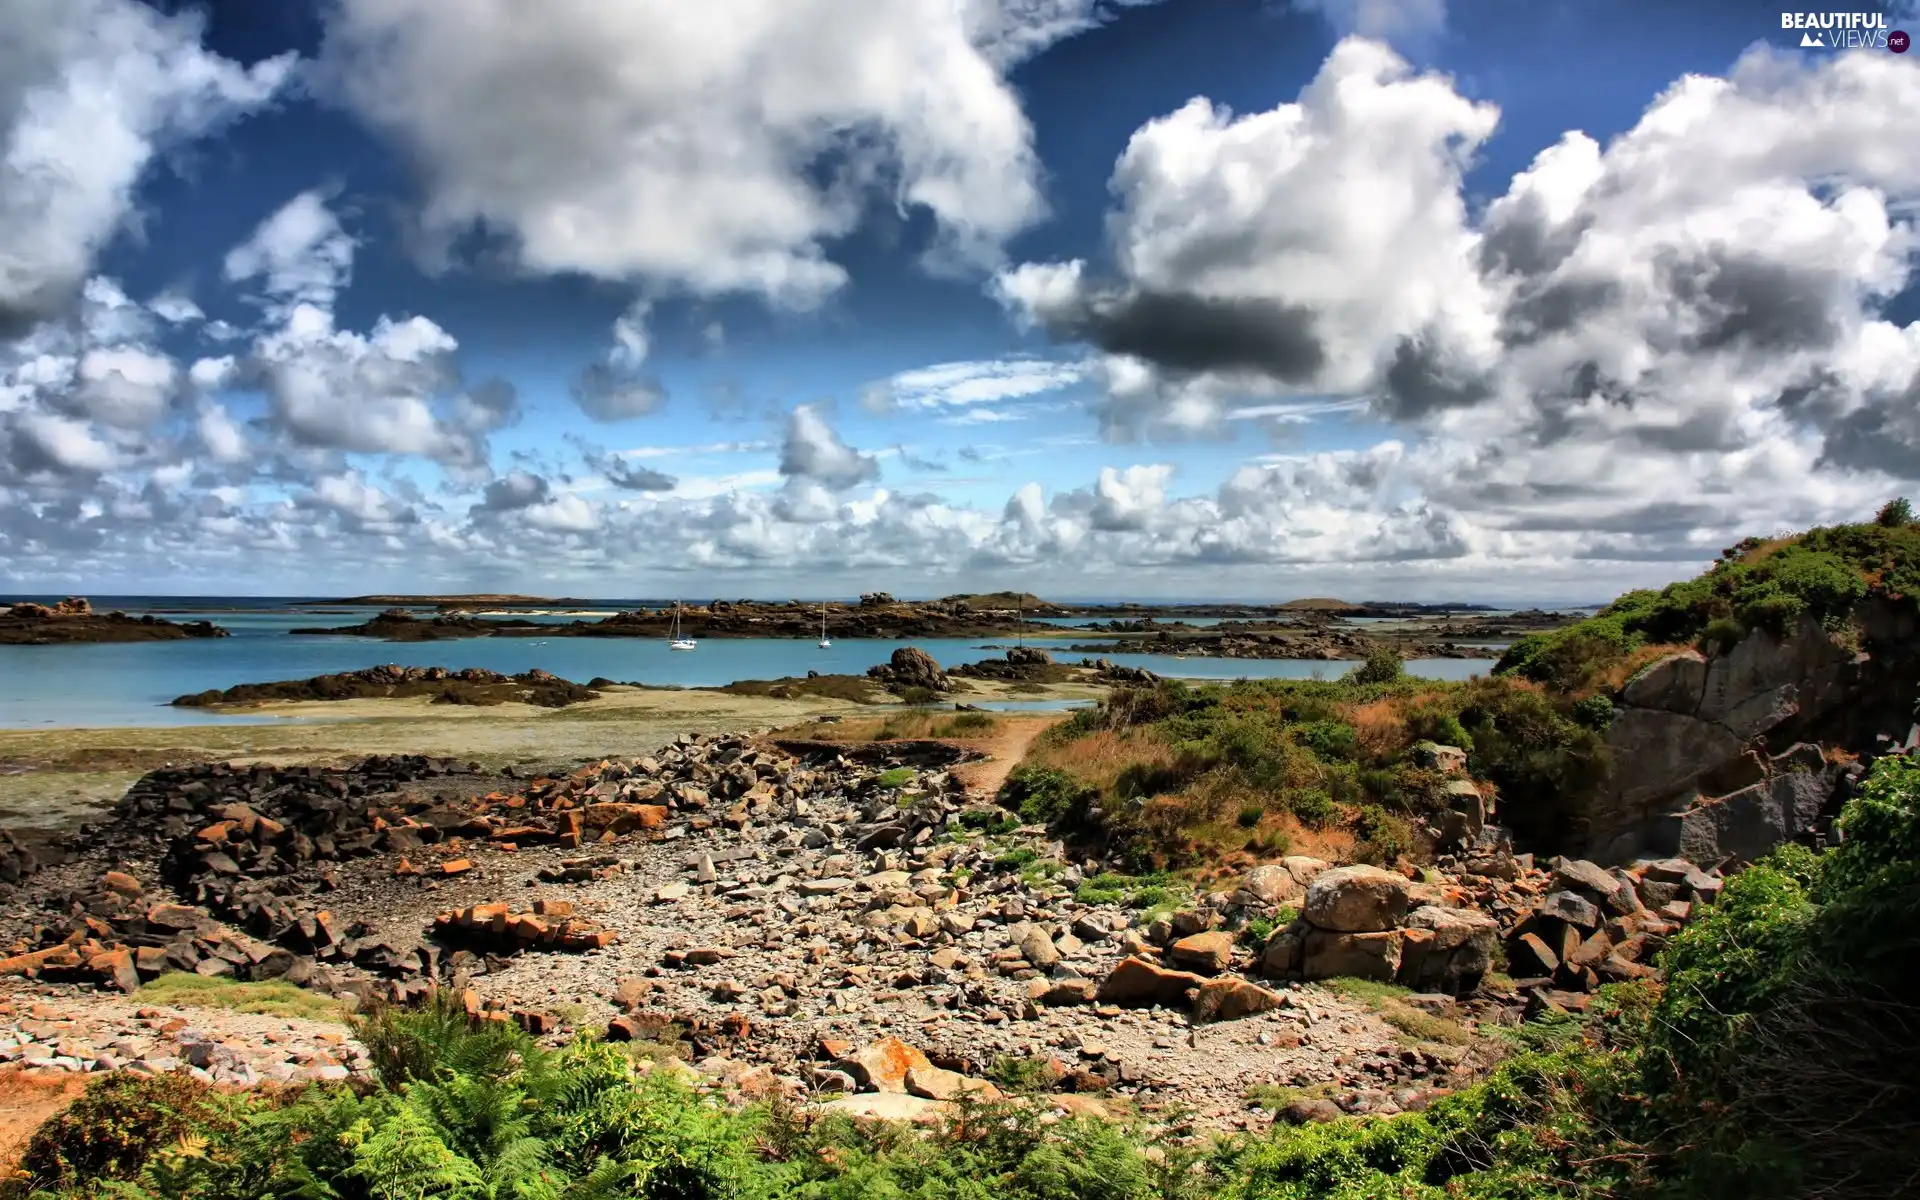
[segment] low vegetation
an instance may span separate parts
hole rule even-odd
[[[1465,1046],[1475,1040],[1475,1032],[1457,1020],[1425,1010],[1407,1001],[1411,989],[1374,980],[1339,978],[1326,981],[1321,985],[1336,993],[1368,1005],[1385,1021],[1413,1041]]]
[[[864,704],[884,704],[893,702],[894,697],[867,676],[847,675],[815,675],[803,678],[789,677],[776,680],[750,680],[733,682],[714,690],[731,694],[747,696],[763,696],[776,699],[820,698]]]
[[[1730,646],[1758,628],[1782,637],[1808,619],[1834,632],[1845,632],[1860,602],[1873,596],[1908,605],[1920,600],[1920,530],[1903,498],[1886,506],[1874,523],[1818,528],[1788,539],[1749,538],[1723,551],[1717,563],[1701,576],[1660,589],[1628,592],[1592,618],[1549,632],[1520,639],[1501,657],[1495,673],[1515,675],[1576,696],[1595,695],[1618,687],[1640,663],[1690,644],[1709,652]]]
[[[1417,854],[1424,847],[1422,829],[1446,806],[1447,774],[1422,755],[1421,742],[1438,742],[1468,751],[1470,772],[1498,789],[1504,819],[1538,846],[1571,837],[1569,798],[1607,778],[1603,715],[1522,679],[1487,679],[1452,684],[1407,678],[1389,655],[1375,668],[1338,681],[1263,681],[1195,687],[1173,681],[1115,692],[1096,709],[1082,710],[1044,735],[1003,788],[1002,803],[1065,837],[1101,844],[1134,871],[1230,866],[1236,852],[1269,856],[1299,849],[1382,863]]]
[[[1496,799],[1500,818],[1524,847],[1547,854],[1584,845],[1588,811],[1613,771],[1605,739],[1618,689],[1644,665],[1690,645],[1717,652],[1757,629],[1779,635],[1808,622],[1849,637],[1865,600],[1912,604],[1920,597],[1920,531],[1907,504],[1894,502],[1874,522],[1817,529],[1791,538],[1743,540],[1695,580],[1624,595],[1593,618],[1515,642],[1489,677],[1452,684],[1408,678],[1394,652],[1383,648],[1339,681],[1263,681],[1193,687],[1173,682],[1116,691],[1096,709],[1082,710],[1043,737],[1005,787],[1002,802],[1060,834],[1113,854],[1130,871],[1169,869],[1226,874],[1257,858],[1301,851],[1379,863],[1422,857],[1447,802],[1448,775],[1417,749],[1425,741],[1465,750],[1467,772]]]
[[[1732,880],[1711,913],[1679,934],[1662,959],[1670,981],[1605,988],[1588,1025],[1561,1018],[1516,1032],[1515,1053],[1483,1082],[1443,1097],[1422,1113],[1274,1128],[1211,1140],[1157,1135],[1126,1121],[1042,1120],[1037,1069],[1008,1061],[994,1071],[1015,1095],[990,1105],[966,1105],[939,1130],[868,1124],[772,1104],[733,1109],[618,1047],[587,1038],[550,1052],[510,1026],[471,1023],[455,1005],[373,1015],[359,1026],[376,1066],[377,1086],[313,1085],[303,1091],[222,1093],[187,1076],[105,1075],[71,1109],[36,1132],[6,1195],[125,1200],[224,1200],[304,1196],[383,1200],[484,1197],[756,1200],[894,1197],[928,1200],[1306,1200],[1324,1197],[1417,1200],[1872,1200],[1910,1193],[1920,1169],[1920,1025],[1905,976],[1920,945],[1920,763],[1885,759],[1840,819],[1846,839],[1826,854],[1787,848]],[[1265,1088],[1248,1103],[1277,1108],[1298,1095]],[[1369,1002],[1401,1002],[1377,988]]]
[[[847,743],[877,741],[930,739],[981,740],[993,737],[1003,731],[1009,721],[989,712],[979,711],[944,712],[919,708],[893,711],[883,718],[864,718],[817,722],[796,727],[788,732],[806,739]]]
[[[341,1000],[279,980],[247,982],[172,971],[140,987],[138,998],[148,1004],[219,1009],[284,1018],[345,1022],[349,1011]]]

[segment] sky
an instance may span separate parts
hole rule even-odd
[[[1851,31],[1785,29],[1780,7],[1740,0],[594,0],[6,0],[0,32],[0,592],[308,595],[503,590],[547,595],[781,598],[1024,589],[1059,598],[1588,602],[1690,576],[1739,538],[1864,517],[1920,481],[1920,290],[1916,290],[1920,55],[1889,50],[1888,31],[1920,28],[1912,5],[1859,5]]]

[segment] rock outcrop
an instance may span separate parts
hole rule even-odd
[[[888,663],[870,667],[867,674],[893,691],[903,691],[909,688],[920,688],[936,692],[951,690],[951,686],[939,663],[923,650],[910,646],[897,648],[892,654]]]
[[[1646,666],[1619,690],[1607,738],[1613,773],[1591,805],[1582,836],[1591,856],[1603,863],[1672,855],[1710,864],[1744,864],[1783,841],[1816,839],[1836,808],[1836,790],[1844,771],[1821,747],[1871,754],[1880,736],[1907,734],[1920,670],[1916,618],[1902,606],[1875,600],[1858,611],[1860,650],[1808,620],[1785,639],[1757,629],[1723,652],[1681,651]]]

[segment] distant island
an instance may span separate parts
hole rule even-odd
[[[1486,649],[1471,643],[1509,639],[1565,624],[1572,616],[1538,611],[1500,615],[1486,605],[1357,604],[1325,597],[1274,604],[1066,604],[1014,592],[957,594],[931,601],[902,601],[885,592],[867,593],[856,602],[717,600],[698,605],[634,609],[591,620],[573,610],[592,601],[513,598],[512,611],[474,613],[473,609],[503,609],[502,597],[434,597],[430,613],[394,606],[353,625],[293,628],[295,635],[367,637],[392,642],[420,642],[486,637],[573,637],[666,638],[677,613],[685,634],[696,639],[819,637],[822,627],[832,640],[1003,637],[1022,635],[1035,640],[1091,635],[1112,640],[1068,647],[1083,653],[1131,652],[1209,657],[1301,659],[1359,659],[1381,644],[1413,657],[1483,657]],[[1351,618],[1370,618],[1374,625],[1345,624]]]
[[[35,603],[16,603],[0,612],[0,645],[48,645],[156,641],[227,637],[228,631],[205,620],[177,623],[147,615],[136,618],[121,612],[97,613],[85,597],[69,597],[52,606]]]
[[[958,593],[927,600],[898,600],[887,591],[862,594],[858,607],[867,608],[900,605],[921,608],[1017,612],[1036,617],[1109,616],[1151,614],[1223,617],[1249,617],[1304,612],[1349,616],[1394,616],[1497,611],[1493,605],[1470,603],[1353,602],[1329,597],[1306,597],[1278,603],[1221,602],[1060,602],[1047,600],[1029,592],[1004,591],[983,593]],[[477,593],[469,594],[376,594],[311,601],[317,607],[432,608],[450,612],[505,608],[548,610],[605,608],[617,601],[572,597],[549,597],[507,593]],[[817,611],[820,605],[851,607],[846,601],[827,599],[772,601],[742,598],[687,605],[688,611],[774,608],[804,605]]]

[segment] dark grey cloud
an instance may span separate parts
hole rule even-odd
[[[583,369],[571,386],[571,395],[578,407],[593,420],[603,423],[613,423],[650,415],[666,404],[667,394],[663,384],[653,376],[608,362],[597,362]]]
[[[510,426],[518,422],[522,414],[517,390],[511,382],[498,377],[490,377],[468,391],[459,404],[456,415],[459,424],[477,433],[488,432]]]
[[[1400,340],[1385,375],[1380,407],[1389,419],[1417,419],[1443,409],[1468,407],[1481,402],[1493,393],[1488,381],[1462,372],[1448,362],[1431,341],[1423,338]]]
[[[1084,341],[1110,353],[1131,356],[1177,372],[1256,372],[1283,382],[1301,382],[1311,378],[1326,364],[1326,350],[1315,333],[1316,316],[1309,308],[1268,299],[1224,299],[1167,292],[1117,290],[1086,296],[1070,307],[1052,309],[1043,314],[1050,333],[1059,338]]]
[[[611,458],[604,464],[596,467],[614,486],[625,490],[643,492],[671,492],[677,485],[677,478],[638,464],[632,464],[616,458]]]
[[[1620,292],[1618,281],[1609,279],[1557,279],[1542,283],[1537,282],[1521,287],[1500,315],[1500,339],[1507,347],[1524,346],[1553,335],[1575,329],[1583,319],[1603,311],[1618,299]]]
[[[1702,325],[1691,340],[1692,348],[1702,351],[1742,348],[1766,354],[1829,347],[1841,333],[1836,317],[1848,282],[1839,272],[1721,251],[1666,264],[1664,273],[1676,299],[1693,307]]]
[[[512,471],[490,482],[483,489],[481,501],[470,508],[469,513],[474,517],[520,510],[545,501],[551,497],[551,487],[544,477],[523,471]]]
[[[1920,373],[1899,393],[1873,395],[1866,406],[1825,422],[1820,466],[1856,470],[1880,471],[1899,479],[1920,480]]]
[[[1583,213],[1573,220],[1555,227],[1541,211],[1539,199],[1529,193],[1496,206],[1485,224],[1479,252],[1479,265],[1486,274],[1503,273],[1526,277],[1543,277],[1554,271],[1570,257],[1592,224],[1592,214]]]
[[[1501,523],[1503,529],[1514,532],[1625,534],[1683,538],[1694,530],[1704,527],[1717,527],[1725,515],[1721,506],[1705,502],[1661,501],[1605,513],[1561,511],[1522,513]]]

